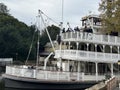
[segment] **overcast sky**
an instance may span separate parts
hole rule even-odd
[[[60,22],[61,20],[62,13],[61,15],[62,9],[61,10],[62,4],[62,0],[0,0],[0,2],[1,2],[8,6],[8,9],[10,9],[10,14],[21,21],[27,24],[27,25],[31,25],[31,23],[35,24],[35,19],[37,15],[38,11],[39,8],[41,10],[51,18],[55,20],[56,22]],[[64,0],[64,27],[68,21],[73,28],[74,26],[79,25],[80,27],[80,21],[82,17],[89,14],[89,11],[92,11],[92,13],[96,14],[100,13],[98,12],[99,4],[101,0]]]

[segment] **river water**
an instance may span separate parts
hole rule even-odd
[[[4,87],[4,82],[2,81],[2,77],[0,76],[0,90],[21,90],[21,89],[6,88]],[[22,89],[23,90],[23,89]],[[26,90],[26,89],[25,90]]]

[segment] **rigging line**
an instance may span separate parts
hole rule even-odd
[[[48,16],[43,12],[41,10],[41,14],[45,15],[48,19],[55,23],[59,26],[59,23],[54,20]]]
[[[45,27],[45,29],[46,31],[51,44],[54,52],[55,52],[55,49],[52,41],[47,28],[43,18],[42,15],[41,9],[40,11],[39,9],[39,13],[41,17],[41,19]]]
[[[34,31],[31,43],[29,51],[25,62],[25,66],[27,63],[29,58],[33,45],[34,38],[35,36],[35,31],[37,30],[34,30]]]
[[[39,62],[39,49],[40,41],[39,43],[40,37],[40,29],[41,31],[40,22],[40,18],[41,20],[40,15],[37,16],[39,17],[37,17],[39,21],[38,22],[38,27],[37,31],[38,35],[37,48],[37,55],[36,66],[38,66]]]
[[[63,17],[64,13],[64,0],[62,0],[62,24],[64,21],[63,22],[64,19]]]

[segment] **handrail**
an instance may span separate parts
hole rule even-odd
[[[55,58],[59,58],[60,57],[64,59],[70,59],[79,61],[80,60],[86,61],[97,62],[102,62],[111,63],[109,62],[113,63],[117,63],[120,57],[120,54],[117,54],[113,53],[115,54],[111,53],[104,53],[98,52],[86,51],[78,50],[80,51],[76,50],[63,50],[59,51],[61,50],[56,50],[55,54]],[[61,57],[60,55],[61,52]]]
[[[115,45],[120,46],[120,37],[118,36],[105,35],[92,33],[82,32],[65,32],[67,33],[62,33],[62,40],[65,41],[77,41],[88,42],[92,42],[100,44],[113,45]]]
[[[59,71],[61,72],[56,72],[52,71],[54,72],[48,71],[39,70],[33,69],[24,69],[23,67],[23,69],[16,66],[15,67],[13,66],[7,66],[6,69],[6,74],[9,75],[20,77],[23,78],[21,77],[26,78],[31,78],[41,80],[50,80],[65,81],[72,81],[70,80],[79,81],[89,81],[87,80],[91,81],[95,81],[96,79],[95,80],[95,75],[85,75],[85,74],[81,72],[82,73],[74,72],[63,72]],[[104,79],[104,75],[100,75],[98,79],[99,80],[100,80]]]
[[[6,69],[6,74],[20,77],[34,78],[38,79],[51,80],[68,80],[66,81],[72,80],[76,80],[74,81],[81,80],[82,82],[84,75],[84,73],[72,72],[65,72],[57,71],[59,72],[53,71],[48,71],[40,70],[36,69],[38,70],[34,69],[22,68],[20,66],[16,67],[18,66],[7,66]]]

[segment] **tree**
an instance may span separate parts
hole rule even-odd
[[[24,60],[22,61],[26,60],[27,56],[32,40],[33,34],[35,34],[35,36],[32,49],[29,60],[35,60],[36,58],[37,39],[37,32],[35,30],[35,25],[30,26],[30,27],[25,24],[24,23],[19,21],[12,16],[2,13],[0,13],[0,58],[12,58],[10,57],[14,58],[14,60],[18,59],[19,60]],[[60,30],[59,28],[53,25],[49,26],[47,28],[52,40],[56,40],[56,35],[59,34],[59,30]],[[40,35],[40,50],[43,51],[44,49],[44,47],[49,40],[48,36],[45,30],[42,33],[41,37]]]
[[[17,59],[20,60],[25,60],[27,56],[31,42],[33,34],[34,31],[35,33],[35,28],[31,26],[32,27],[29,27],[25,24],[24,23],[19,21],[12,16],[2,13],[0,13],[0,58],[10,58],[8,57],[12,58],[11,57],[15,59],[16,59],[16,53],[17,55]],[[36,42],[34,42],[32,51],[29,59],[35,59],[36,57],[36,44],[35,46]]]
[[[103,30],[108,33],[113,32],[119,32],[120,30],[120,0],[101,0],[100,6],[99,9],[101,11],[101,15],[102,19]]]
[[[2,8],[1,7],[0,5],[0,8],[1,12],[0,13],[0,58],[13,58],[14,60],[18,59],[16,60],[22,60],[22,61],[26,60],[28,53],[32,40],[33,35],[35,35],[32,49],[31,51],[29,60],[35,60],[36,58],[37,39],[37,31],[35,31],[35,25],[29,26],[28,27],[25,23],[21,22],[6,12],[9,12],[7,11],[7,7],[5,5],[0,3],[1,6],[2,5],[6,7]],[[45,29],[40,37],[40,49],[42,49],[41,51],[45,50],[44,49],[45,44],[50,41],[49,40],[46,32]],[[57,27],[53,25],[47,27],[48,31],[49,32],[52,39],[53,40],[57,39],[56,38],[57,33],[58,34],[60,29]]]
[[[60,30],[60,28],[54,25],[50,25],[52,26],[48,26],[47,28],[51,38],[53,41],[56,40],[56,36],[59,34]],[[42,33],[41,37],[40,38],[40,48],[41,50],[39,51],[43,51],[44,49],[44,47],[48,41],[49,43],[50,41],[48,37],[46,30],[45,29]]]
[[[3,13],[8,14],[9,10],[8,11],[7,6],[2,3],[0,3],[0,13]]]

